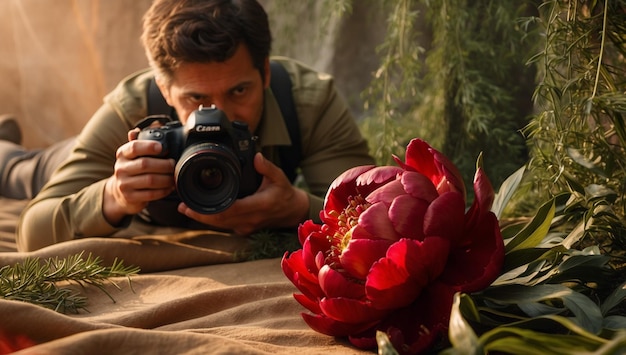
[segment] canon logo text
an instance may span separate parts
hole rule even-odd
[[[222,127],[218,126],[213,126],[197,125],[194,129],[198,132],[213,132],[220,131]]]

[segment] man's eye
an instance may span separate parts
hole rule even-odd
[[[247,90],[247,88],[242,86],[242,87],[233,88],[232,93],[234,96],[239,96],[244,95]]]

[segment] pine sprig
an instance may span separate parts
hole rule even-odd
[[[100,257],[95,257],[90,254],[84,259],[83,252],[63,258],[56,257],[43,260],[36,258],[27,258],[22,262],[0,268],[0,296],[4,299],[21,301],[35,304],[64,313],[72,312],[77,314],[79,310],[86,310],[87,298],[70,288],[63,285],[77,284],[83,287],[89,285],[97,287],[103,292],[114,302],[113,297],[104,289],[107,283],[114,285],[117,289],[122,289],[110,278],[119,277],[127,277],[130,285],[130,277],[138,273],[140,268],[133,266],[125,266],[122,261],[115,259],[111,266],[102,266]]]

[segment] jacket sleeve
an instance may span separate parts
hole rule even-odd
[[[106,180],[113,172],[115,161],[115,153],[118,147],[126,142],[129,126],[121,119],[119,114],[111,104],[105,103],[94,115],[81,132],[68,158],[63,162],[43,189],[26,207],[19,220],[17,230],[17,245],[19,251],[28,251],[38,249],[53,244],[77,238],[109,235],[120,229],[106,222],[102,212],[103,193]]]

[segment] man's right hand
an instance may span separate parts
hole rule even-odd
[[[169,195],[174,189],[174,178],[173,174],[175,165],[174,159],[166,159],[153,157],[161,153],[162,146],[158,142],[147,140],[136,140],[138,130],[129,131],[129,142],[119,147],[116,153],[116,161],[113,174],[106,183],[103,201],[103,211],[105,219],[112,225],[118,225],[126,216],[138,213],[145,208],[148,202],[161,199]]]

